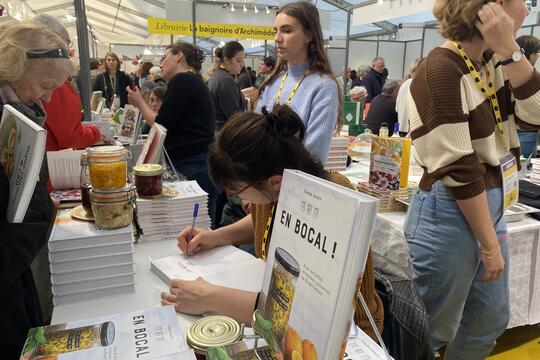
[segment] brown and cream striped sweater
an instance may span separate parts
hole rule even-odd
[[[506,152],[498,131],[495,118],[490,103],[476,86],[472,75],[459,54],[445,48],[436,48],[430,52],[425,61],[421,64],[411,85],[411,90],[408,98],[411,135],[413,141],[415,160],[425,169],[419,185],[422,190],[429,191],[435,181],[440,180],[451,189],[456,199],[466,199],[476,196],[488,188],[501,187],[500,159]],[[540,129],[540,74],[535,71],[528,82],[518,88],[512,88],[502,70],[502,66],[495,67],[496,59],[486,52],[484,56],[489,71],[492,75],[504,124],[504,135],[512,153],[519,159],[519,143],[516,128]]]

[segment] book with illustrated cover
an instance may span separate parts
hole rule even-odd
[[[402,187],[407,187],[408,183],[409,164],[410,160],[411,138],[389,137],[376,137],[372,139],[370,159],[369,185],[382,190],[396,190]]]
[[[275,213],[259,305],[254,315],[254,328],[265,340],[278,357],[287,360],[311,360],[315,359],[332,360],[343,357],[353,314],[353,303],[358,279],[362,277],[368,254],[378,206],[377,199],[322,179],[297,171],[285,170],[278,202]]]
[[[120,126],[119,131],[117,135],[118,140],[124,142],[131,144],[135,144],[139,133],[141,117],[139,109],[138,109],[132,105],[125,105],[124,110],[120,118]]]
[[[185,342],[185,337],[179,325],[174,308],[170,306],[166,306],[84,320],[68,322],[63,324],[46,326],[30,329],[20,359],[24,360],[53,359],[63,360],[76,359],[92,360],[135,359],[195,359],[194,355]]]
[[[23,220],[38,180],[44,157],[46,138],[46,131],[26,116],[9,105],[4,105],[2,117],[0,124],[0,163],[6,176],[9,180],[9,197],[6,214],[8,222],[19,223]]]

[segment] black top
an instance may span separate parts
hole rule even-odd
[[[243,72],[237,77],[236,82],[241,90],[242,89],[248,88],[253,86],[250,75],[246,72]]]
[[[367,115],[367,126],[374,134],[378,135],[382,123],[385,122],[387,123],[389,131],[389,136],[392,136],[394,127],[398,119],[397,111],[395,111],[396,103],[396,98],[392,96],[384,94],[382,94],[374,98],[372,102]]]
[[[365,76],[362,81],[362,85],[367,89],[368,94],[366,98],[366,103],[369,103],[377,96],[382,93],[382,88],[388,76],[388,70],[384,69],[383,73],[379,73],[372,69],[371,68]]]
[[[29,328],[44,325],[41,312],[39,300],[31,269],[32,262],[42,248],[46,244],[53,225],[55,210],[45,187],[40,181],[37,184],[23,223],[8,223],[6,219],[6,213],[9,196],[9,181],[0,165],[0,296],[1,300],[0,315],[2,322],[0,329],[0,336],[3,345],[2,352],[2,357],[6,359],[19,359]]]
[[[208,148],[214,137],[214,126],[215,112],[210,93],[201,77],[191,72],[177,74],[170,80],[163,103],[156,118],[156,122],[167,128],[167,134],[165,140],[165,147],[173,162],[200,154],[208,153]]]
[[[96,77],[93,87],[92,91],[102,91],[102,95],[106,100],[106,104],[107,108],[111,108],[113,100],[113,95],[116,94],[120,99],[120,107],[124,107],[128,103],[126,87],[128,86],[132,87],[132,82],[130,77],[122,71],[117,71],[116,76],[116,82],[114,92],[111,80],[107,72],[102,73]]]
[[[218,67],[208,82],[208,87],[212,96],[216,111],[215,124],[216,122],[215,130],[219,131],[230,117],[232,115],[237,112],[245,111],[245,98],[235,80],[225,69]]]

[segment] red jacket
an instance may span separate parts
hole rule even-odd
[[[44,124],[44,128],[47,132],[46,151],[55,151],[68,148],[83,149],[92,145],[100,140],[100,132],[98,128],[94,126],[82,124],[81,105],[80,98],[68,79],[61,87],[54,90],[51,99],[50,103],[43,103],[46,114],[46,120]]]

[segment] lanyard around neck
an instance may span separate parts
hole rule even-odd
[[[308,71],[307,68],[304,72],[304,73],[300,79],[296,84],[292,90],[285,104],[289,105],[293,98],[297,90],[301,83],[304,79]],[[280,101],[284,84],[286,79],[288,76],[288,70],[282,78],[279,90],[276,99],[275,104],[278,105],[280,104]]]
[[[484,83],[469,57],[466,53],[460,41],[454,41],[453,42],[462,58],[467,66],[474,80],[477,87],[481,92],[485,98],[489,100],[495,117],[498,130],[502,143],[507,150],[509,149],[506,143],[506,140],[504,136],[504,126],[495,88],[493,79],[484,61],[482,61],[482,65],[485,70],[488,83],[487,90],[485,87]]]
[[[266,261],[267,257],[267,245],[268,239],[273,222],[276,204],[274,203],[272,206],[269,218],[268,219],[267,224],[265,228],[264,233],[262,240],[261,258],[265,261]]]

